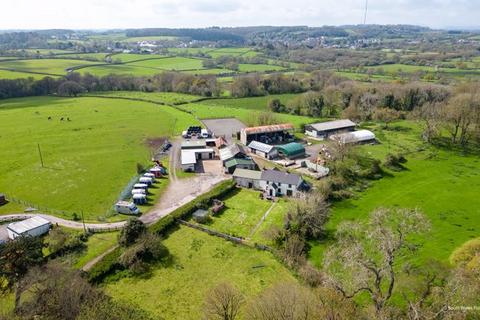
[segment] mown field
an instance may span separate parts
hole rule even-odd
[[[430,219],[432,227],[429,233],[418,237],[419,249],[412,262],[421,264],[428,263],[429,259],[437,259],[447,262],[452,251],[466,241],[478,236],[480,232],[480,208],[478,204],[478,194],[480,194],[480,158],[476,155],[467,155],[454,151],[449,151],[422,145],[419,138],[421,129],[415,124],[407,122],[399,122],[394,125],[392,130],[375,130],[380,142],[377,146],[362,146],[361,150],[383,160],[388,152],[404,152],[408,160],[405,166],[406,170],[399,172],[390,172],[391,176],[372,183],[371,187],[364,191],[357,194],[355,198],[335,203],[332,212],[332,218],[328,225],[329,233],[334,233],[336,227],[341,221],[360,219],[365,219],[372,210],[381,207],[418,208]],[[327,241],[314,244],[309,257],[316,265],[320,266],[324,249],[332,242]]]
[[[31,72],[35,72],[47,74],[60,75],[66,75],[67,73],[66,69],[70,68],[74,66],[83,66],[90,65],[96,63],[83,60],[55,59],[32,59],[30,60],[0,61],[0,68],[12,69],[16,71]]]
[[[40,74],[24,72],[20,72],[0,69],[0,79],[14,79],[33,78],[39,80],[45,77],[47,75],[43,74]],[[52,77],[56,77],[58,76],[54,76]]]
[[[71,213],[83,211],[87,220],[94,221],[104,217],[128,182],[136,173],[136,163],[149,164],[150,152],[144,143],[145,139],[178,134],[188,125],[198,123],[193,116],[170,107],[143,102],[118,99],[86,98],[75,98],[69,99],[49,97],[39,97],[7,100],[0,102],[0,121],[2,128],[0,135],[0,147],[3,151],[0,160],[0,190],[15,197],[43,207],[67,211],[55,214],[71,219]],[[41,167],[37,146],[38,142],[41,147],[45,168]],[[1,209],[3,213],[8,213],[8,205]]]
[[[94,95],[96,96],[113,97],[128,98],[139,99],[143,99],[160,103],[167,104],[175,104],[191,102],[202,98],[201,96],[197,96],[188,94],[177,93],[167,92],[148,92],[114,91],[109,92],[95,92]]]
[[[169,319],[201,319],[203,305],[208,290],[219,283],[226,282],[233,284],[243,293],[248,301],[261,291],[275,283],[280,282],[295,281],[290,272],[277,261],[270,253],[239,246],[219,238],[213,237],[196,230],[182,226],[170,235],[164,241],[172,256],[172,262],[166,266],[162,265],[154,268],[150,276],[139,278],[108,279],[104,287],[107,293],[116,299],[135,305],[150,312],[154,317]]]
[[[279,99],[283,104],[287,104],[291,100],[299,94],[275,94],[277,95],[272,95],[257,97],[240,98],[216,99],[211,99],[200,102],[201,104],[210,105],[230,107],[234,108],[251,109],[263,111],[268,111],[268,102],[273,99]]]

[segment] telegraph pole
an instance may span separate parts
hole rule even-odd
[[[85,235],[87,232],[85,224],[83,210],[81,210],[82,221],[84,230]]]
[[[42,155],[40,145],[41,144],[37,143],[38,150],[41,164],[41,167],[44,168],[44,164]]]
[[[364,16],[363,23],[365,26],[367,17],[368,4],[368,0],[366,0],[365,7]]]

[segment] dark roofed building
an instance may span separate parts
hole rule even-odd
[[[286,158],[291,159],[297,158],[305,156],[305,146],[299,143],[293,142],[284,145],[276,146],[279,155]]]
[[[239,168],[242,169],[255,170],[256,168],[256,164],[252,159],[248,158],[243,159],[241,158],[234,158],[225,162],[225,171],[231,174],[234,173],[235,169]]]

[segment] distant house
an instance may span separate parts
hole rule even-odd
[[[21,221],[8,224],[7,228],[8,236],[12,240],[18,237],[23,236],[31,236],[33,237],[42,235],[48,232],[52,224],[47,220],[39,216],[34,216],[34,217]]]
[[[284,158],[293,159],[305,156],[305,146],[299,143],[293,142],[284,145],[276,146],[279,155]]]
[[[260,189],[261,171],[249,170],[237,168],[234,172],[233,174],[233,178],[237,185],[248,188]]]
[[[228,173],[232,174],[237,168],[244,169],[255,170],[257,166],[256,165],[256,164],[252,159],[248,158],[234,158],[225,162],[224,167],[225,165],[225,171]]]
[[[225,162],[234,158],[245,158],[247,157],[247,153],[243,146],[242,146],[238,144],[235,144],[219,149],[219,152],[220,158],[225,165]]]
[[[270,196],[296,196],[299,192],[307,189],[308,188],[301,176],[284,172],[277,170],[265,170],[261,172],[260,188]]]
[[[267,159],[272,159],[276,157],[277,157],[278,153],[275,147],[274,146],[263,143],[256,141],[252,141],[248,146],[250,150],[250,152],[260,156]]]
[[[305,126],[305,134],[311,136],[315,138],[324,139],[328,138],[332,135],[341,133],[350,132],[355,130],[356,124],[348,119],[344,119],[340,120],[330,121],[320,123],[310,124]]]
[[[359,130],[357,131],[356,131],[334,135],[329,138],[332,140],[334,140],[344,144],[348,144],[363,143],[375,142],[376,138],[374,133],[368,130]]]

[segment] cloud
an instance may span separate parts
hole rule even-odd
[[[354,24],[362,23],[365,0],[192,0],[42,0],[2,0],[2,10],[0,10],[0,29],[72,28],[77,29],[117,28],[168,27],[188,27],[270,25],[308,25],[312,26]],[[478,0],[369,0],[367,22],[381,24],[415,24],[435,27],[454,26],[478,26]]]

